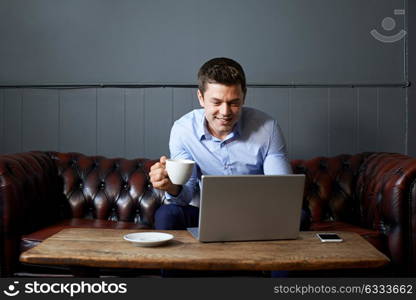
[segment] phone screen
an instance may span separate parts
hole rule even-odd
[[[341,240],[341,238],[336,234],[318,234],[321,239],[328,240]]]
[[[341,237],[338,235],[334,233],[318,233],[317,235],[321,242],[341,242],[343,241]]]

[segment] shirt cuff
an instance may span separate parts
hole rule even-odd
[[[165,196],[171,203],[179,205],[188,205],[184,198],[185,194],[184,189],[185,191],[183,184],[179,193],[177,196],[174,196],[170,194],[167,192],[165,192]]]

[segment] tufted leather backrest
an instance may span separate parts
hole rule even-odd
[[[360,223],[365,227],[374,229],[384,233],[387,237],[387,241],[392,259],[397,264],[403,265],[416,272],[416,241],[415,228],[412,228],[416,218],[414,207],[416,203],[415,185],[416,183],[416,159],[405,155],[390,153],[374,153],[363,163],[359,177],[357,179],[357,187],[356,191],[357,195],[361,200]]]
[[[13,234],[29,233],[58,220],[60,216],[60,207],[62,203],[63,197],[59,197],[62,193],[57,179],[55,166],[53,162],[47,154],[43,152],[30,152],[11,155],[2,155],[0,161],[0,207],[1,217],[0,224],[1,232],[13,232]],[[25,223],[20,221],[25,219]]]
[[[63,199],[57,179],[55,166],[53,162],[47,154],[42,152],[32,152],[12,155],[0,155],[0,276],[6,274],[10,276],[18,262],[20,242],[21,235],[35,231],[58,221],[60,216],[60,204]]]
[[[55,162],[58,172],[58,176],[62,182],[63,192],[67,199],[66,217],[95,219],[132,222],[152,227],[154,212],[161,204],[163,195],[151,187],[148,180],[149,168],[156,162],[148,159],[135,159],[129,160],[121,158],[105,158],[101,156],[88,156],[78,153],[69,153],[49,152],[50,156]]]
[[[305,204],[310,208],[313,222],[328,221],[342,221],[380,232],[384,237],[391,257],[394,264],[406,267],[414,272],[416,268],[416,236],[415,231],[416,223],[415,219],[416,205],[416,159],[405,155],[392,153],[362,153],[354,155],[341,155],[329,158],[325,157],[319,157],[309,160],[296,160],[292,161],[293,172],[306,174],[306,178],[304,198]]]
[[[411,190],[415,183],[416,173],[416,159],[404,155],[391,153],[374,153],[365,161],[361,167],[356,189],[357,195],[361,200],[361,206],[360,223],[364,226],[382,231],[395,231],[394,226],[400,225],[400,219],[405,217],[401,212],[410,210],[411,200],[414,195]]]
[[[61,219],[71,217],[135,222],[146,227],[152,227],[154,212],[164,201],[163,193],[150,186],[147,178],[150,167],[155,161],[144,159],[136,159],[130,160],[119,158],[110,159],[99,156],[87,156],[77,153],[41,152],[32,152],[0,156],[0,274],[10,274],[18,259],[21,236],[36,231]],[[341,155],[329,158],[319,157],[309,160],[295,160],[291,161],[294,172],[306,174],[304,201],[311,210],[313,222],[336,220],[375,230],[382,235],[393,263],[416,273],[416,159],[405,155],[389,153],[362,153],[354,155]]]
[[[319,157],[309,160],[294,160],[291,162],[294,173],[306,175],[305,182],[304,200],[311,211],[313,222],[336,220],[355,224],[359,223],[359,219],[360,203],[355,192],[357,179],[362,162],[370,154],[366,153],[354,155],[341,155],[334,157]]]

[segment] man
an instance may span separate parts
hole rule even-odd
[[[214,58],[203,64],[198,73],[198,89],[197,94],[199,102],[203,109],[193,110],[175,122],[172,128],[169,142],[171,158],[178,159],[191,159],[197,163],[190,180],[183,186],[173,184],[169,179],[165,166],[166,156],[161,156],[159,163],[152,165],[150,173],[150,180],[155,188],[165,191],[169,204],[162,205],[155,213],[155,228],[160,230],[181,229],[198,226],[198,220],[199,210],[197,206],[201,175],[226,175],[263,174],[267,175],[288,174],[292,172],[288,159],[284,139],[280,128],[276,121],[264,113],[255,109],[243,107],[246,94],[246,82],[244,72],[240,64],[233,60],[226,58]],[[308,212],[302,211],[303,227],[307,226],[308,220]]]

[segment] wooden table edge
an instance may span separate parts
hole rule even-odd
[[[62,265],[62,261],[52,258],[39,256],[35,257],[31,256],[30,250],[42,244],[40,244],[20,254],[19,261],[28,264],[38,264],[45,265],[86,267],[97,268],[111,268],[118,269],[122,268],[131,269],[167,269],[190,270],[215,270],[222,271],[229,270],[242,271],[246,270],[261,271],[286,270],[290,271],[294,270],[299,271],[327,270],[338,269],[357,269],[380,268],[389,264],[390,260],[387,256],[379,251],[361,236],[357,233],[345,231],[330,231],[341,234],[345,233],[358,235],[363,239],[380,254],[378,259],[364,261],[351,262],[329,261],[324,265],[305,261],[301,262],[301,266],[292,262],[282,263],[278,263],[273,265],[260,263],[246,264],[242,266],[237,264],[224,263],[220,261],[213,262],[200,260],[197,265],[185,266],[179,262],[144,262],[136,263],[129,261],[123,264],[119,262],[93,261],[86,259],[67,259],[68,263]],[[103,229],[108,230],[122,231],[128,233],[133,232],[148,231],[150,230],[114,229]],[[45,241],[65,231],[72,230],[75,228],[68,228],[62,230],[45,240]],[[307,233],[316,233],[325,231],[304,231]]]

